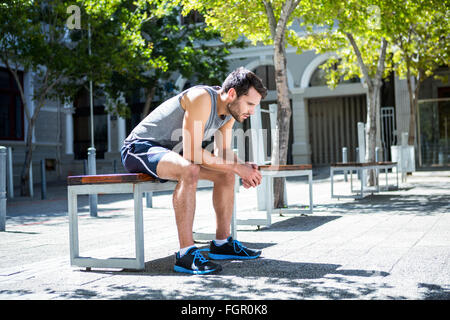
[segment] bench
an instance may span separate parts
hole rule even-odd
[[[389,190],[388,180],[388,176],[387,172],[389,168],[390,169],[397,168],[397,163],[385,161],[386,162],[367,162],[363,163],[359,162],[350,162],[332,163],[330,166],[331,190],[331,198],[362,198],[369,194],[372,194],[380,191],[380,186],[378,177],[379,171],[384,169],[385,173],[385,188]],[[350,187],[351,193],[356,193],[351,195],[339,195],[335,194],[334,189],[334,175],[336,171],[350,171]],[[377,178],[375,186],[371,187],[367,187],[365,184],[367,170],[375,170]],[[354,170],[359,174],[360,178],[360,188],[356,190],[353,189],[353,183],[352,174]],[[398,190],[398,170],[396,170],[396,187]]]
[[[258,166],[262,176],[267,178],[262,180],[265,186],[261,185],[257,188],[265,187],[266,195],[268,195],[265,208],[266,212],[266,219],[237,219],[233,223],[240,225],[253,225],[271,227],[271,215],[275,212],[283,211],[283,213],[313,213],[312,178],[312,165],[308,164],[303,165],[262,165]],[[273,206],[274,201],[273,184],[273,178],[284,177],[292,177],[295,176],[308,176],[309,192],[309,205],[308,209],[294,209],[290,208],[274,209]]]
[[[88,271],[91,267],[101,268],[118,268],[142,270],[145,262],[144,251],[143,206],[143,193],[174,190],[177,182],[173,181],[169,181],[165,183],[161,183],[149,175],[141,173],[131,174],[115,174],[72,176],[67,177],[68,191],[68,205],[69,227],[70,249],[70,260],[72,266],[86,267]],[[114,258],[100,259],[92,257],[81,256],[79,250],[78,214],[77,199],[79,195],[100,194],[133,194],[134,202],[135,258]],[[209,181],[199,181],[199,187],[209,186]],[[235,230],[232,225],[232,237],[237,239]]]

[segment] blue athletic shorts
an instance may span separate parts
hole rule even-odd
[[[145,173],[150,175],[162,182],[167,182],[168,180],[159,178],[156,172],[157,165],[163,156],[170,150],[149,141],[141,140],[137,140],[127,145],[124,145],[121,150],[121,158],[123,165],[128,172],[133,173]]]

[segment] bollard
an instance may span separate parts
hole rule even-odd
[[[6,193],[6,166],[7,152],[7,148],[2,146],[0,146],[0,231],[5,231],[6,219],[6,200],[7,202]]]
[[[30,161],[29,174],[29,190],[30,198],[33,199],[34,195],[33,175],[33,170],[32,172],[33,167],[33,163],[34,162]]]
[[[348,148],[344,147],[342,149],[342,161],[343,163],[347,163],[348,161],[347,149]],[[344,170],[344,181],[346,182],[348,181],[347,176],[347,170]]]
[[[356,162],[361,162],[360,160],[360,156],[359,149],[357,146],[356,150],[356,154],[355,156]],[[360,174],[358,169],[357,174],[357,178],[360,179]]]
[[[13,171],[12,151],[12,149],[13,148],[9,147],[7,149],[8,156],[7,154],[7,165],[8,177],[7,182],[8,180],[7,188],[8,196],[11,200],[12,199],[14,198]]]
[[[381,149],[379,147],[375,147],[375,162],[379,162],[381,157],[380,156],[379,154]],[[375,171],[375,178],[377,182],[376,182],[378,186],[378,180],[379,174],[378,169],[373,170]]]
[[[117,161],[115,158],[113,161],[113,173],[116,174],[117,172]]]
[[[46,190],[47,192],[46,185],[46,175],[45,160],[41,160],[41,198],[42,200],[46,199]]]
[[[95,175],[96,173],[96,164],[95,160],[96,154],[96,149],[93,147],[89,148],[88,149],[88,174],[91,175]],[[98,195],[96,194],[89,195],[90,212],[90,216],[95,217],[97,217],[97,211]]]

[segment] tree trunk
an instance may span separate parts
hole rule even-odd
[[[365,162],[374,162],[376,159],[376,153],[375,151],[377,139],[377,128],[376,121],[379,116],[380,103],[380,99],[381,81],[373,81],[373,88],[368,90],[367,101],[367,110],[366,133],[366,149]],[[375,174],[372,169],[369,174],[369,185],[371,186],[375,185]]]
[[[288,93],[288,89],[286,63],[285,45],[283,36],[280,42],[275,44],[274,59],[275,75],[278,103],[277,124],[278,140],[278,146],[273,146],[272,150],[273,150],[271,161],[273,165],[285,165],[287,162],[287,157],[289,140],[290,120],[292,113]],[[274,178],[274,208],[285,207],[284,198],[284,178]]]
[[[413,90],[411,79],[410,71],[408,69],[407,74],[407,80],[408,90],[410,102],[410,115],[409,124],[408,141],[408,145],[415,146],[416,132],[416,113],[418,105],[418,99],[420,87],[420,74],[415,80],[415,87]]]
[[[29,170],[32,163],[32,151],[33,153],[32,139],[33,131],[35,123],[35,119],[33,116],[28,123],[28,128],[26,140],[26,145],[25,158],[21,174],[21,181],[20,190],[21,196],[30,196],[29,183],[30,176],[29,175]]]
[[[288,89],[286,63],[285,40],[285,34],[287,22],[294,9],[298,6],[300,0],[287,0],[283,3],[281,13],[278,19],[275,17],[271,2],[263,0],[267,15],[271,34],[274,44],[274,60],[275,78],[276,84],[278,105],[277,122],[277,128],[276,133],[278,136],[273,139],[274,143],[272,150],[271,163],[274,165],[281,165],[286,164],[289,139],[290,119],[292,113],[288,94]],[[284,198],[284,178],[274,178],[274,208],[285,207]]]
[[[150,112],[151,105],[155,92],[156,87],[154,85],[150,90],[146,90],[146,99],[143,111],[141,115],[141,120],[145,118]]]

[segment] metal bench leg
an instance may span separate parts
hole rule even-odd
[[[268,176],[267,179],[267,185],[268,195],[269,193],[268,201],[266,201],[266,217],[267,221],[266,226],[269,227],[271,226],[271,216],[273,209],[274,198],[273,191],[273,180],[272,176]]]
[[[136,265],[138,269],[144,269],[145,264],[144,257],[144,242],[143,219],[143,214],[142,193],[140,185],[136,183],[134,191],[134,198],[135,232],[135,237],[136,259]]]
[[[236,187],[240,185],[235,183],[234,196],[233,210],[231,222],[231,235],[233,239],[237,240],[236,220],[236,203],[237,199],[236,194],[238,191],[238,190]],[[237,176],[235,176],[235,179],[237,180],[240,178]]]
[[[77,198],[78,194],[90,194],[79,188],[73,189],[69,186],[68,191],[68,206],[69,226],[70,248],[70,258],[72,266],[86,267],[88,270],[93,267],[104,268],[127,268],[140,270],[144,269],[144,243],[143,222],[142,191],[140,185],[136,184],[133,191],[134,197],[135,240],[136,258],[113,258],[101,259],[90,257],[81,257],[79,253],[79,239],[77,205]],[[116,188],[120,188],[122,186],[117,184]]]
[[[360,171],[360,175],[361,181],[360,179],[361,185],[361,191],[360,198],[363,198],[364,197],[364,193],[365,177],[365,171],[362,167]]]
[[[312,191],[313,193],[312,182],[312,171],[308,173],[309,190],[309,199],[310,209],[309,211],[312,215],[313,211],[313,198]]]
[[[78,229],[78,225],[77,202],[77,194],[68,186],[68,207],[69,229],[70,256],[71,265],[75,264],[74,263],[74,259],[79,256],[79,250]]]
[[[334,189],[333,184],[334,172],[333,168],[330,168],[330,172],[331,184],[331,197],[334,198]]]
[[[152,198],[153,196],[153,192],[146,192],[145,195],[146,203],[146,207],[148,208],[152,208],[153,206]]]

